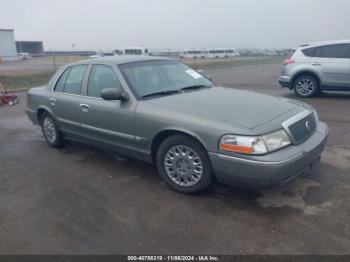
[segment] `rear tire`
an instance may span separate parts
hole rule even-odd
[[[183,135],[175,135],[165,139],[158,149],[156,157],[156,164],[158,172],[167,185],[174,190],[184,193],[196,193],[202,191],[210,186],[213,181],[213,174],[208,154],[201,144],[194,139]]]
[[[315,96],[319,91],[319,84],[315,77],[314,77],[310,75],[302,75],[295,80],[293,84],[293,89],[296,96],[305,98],[309,98]]]
[[[65,142],[62,134],[59,130],[57,125],[55,121],[49,113],[45,112],[41,117],[41,124],[43,135],[48,145],[55,148],[60,148],[64,146]]]

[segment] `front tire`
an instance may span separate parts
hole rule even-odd
[[[175,135],[164,140],[157,151],[156,162],[157,170],[161,177],[168,186],[177,191],[184,193],[194,193],[199,192],[209,187],[213,181],[213,174],[208,154],[201,144],[194,139],[183,135]]]
[[[295,95],[299,97],[308,98],[315,96],[318,93],[319,89],[319,84],[317,80],[313,76],[309,75],[305,75],[298,77],[294,82],[293,87]]]
[[[48,145],[55,148],[61,148],[64,144],[64,139],[60,131],[59,130],[57,125],[55,121],[50,114],[46,113],[44,113],[41,118],[41,124],[43,135]]]

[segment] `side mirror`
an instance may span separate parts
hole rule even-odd
[[[101,95],[102,99],[110,101],[115,100],[123,101],[128,101],[129,99],[129,95],[123,91],[119,89],[113,88],[107,88],[102,90]]]

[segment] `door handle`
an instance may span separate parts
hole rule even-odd
[[[52,98],[49,98],[50,104],[53,106],[55,106],[56,102],[56,99]]]
[[[83,112],[88,112],[90,107],[89,105],[85,104],[80,104],[80,106]]]
[[[321,66],[322,64],[318,62],[313,62],[312,65],[317,66]]]

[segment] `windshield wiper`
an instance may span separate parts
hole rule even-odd
[[[203,85],[192,85],[179,89],[181,90],[173,90],[161,91],[148,94],[142,96],[142,98],[153,97],[151,96],[166,95],[178,93],[182,93],[180,92],[187,90],[191,90],[203,88],[208,88],[211,86]]]
[[[183,91],[187,90],[191,90],[203,88],[208,88],[211,86],[203,85],[193,85],[189,86],[179,89]]]
[[[144,98],[160,95],[165,95],[178,93],[181,91],[177,90],[169,90],[167,91],[161,91],[148,94],[142,96],[142,98]]]

